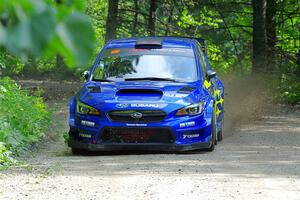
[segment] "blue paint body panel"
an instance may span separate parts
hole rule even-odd
[[[212,119],[214,108],[215,98],[212,92],[204,87],[203,80],[204,80],[201,68],[201,63],[199,60],[199,55],[195,53],[195,57],[198,76],[198,80],[194,82],[174,82],[150,80],[140,81],[95,82],[91,79],[103,51],[107,49],[135,48],[136,41],[144,38],[126,38],[121,39],[111,40],[102,50],[96,60],[89,78],[75,96],[70,98],[70,115],[69,119],[70,133],[70,137],[69,146],[73,148],[102,151],[121,150],[132,150],[136,149],[141,150],[189,150],[194,149],[209,148],[211,144],[212,134]],[[102,135],[107,128],[130,129],[140,129],[142,133],[144,129],[168,130],[172,138],[171,142],[162,142],[158,141],[152,142],[103,142]],[[148,111],[161,111],[166,114],[163,120],[157,121],[142,122],[138,121],[116,121],[111,119],[109,112],[118,110],[133,110],[137,112]],[[193,39],[170,37],[162,37],[162,48],[178,48],[191,49],[196,52],[197,45],[197,41]],[[204,102],[203,111],[199,114],[191,116],[177,116],[176,112],[180,109],[199,102]],[[102,112],[100,116],[77,114],[76,107],[79,101],[96,109]],[[224,87],[222,81],[216,76],[211,80],[213,89],[219,89],[224,99]],[[158,93],[132,94],[117,93],[121,90],[145,90],[158,91]],[[220,122],[223,115],[223,107],[220,106],[221,113],[217,120],[217,126],[221,126]],[[101,91],[93,92],[89,88],[101,87]],[[206,55],[204,54],[207,65],[206,68],[211,68]],[[88,126],[82,122],[94,123],[94,126]],[[188,91],[180,91],[184,88],[193,88]]]

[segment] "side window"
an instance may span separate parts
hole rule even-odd
[[[203,53],[200,46],[198,44],[197,47],[198,55],[201,67],[202,74],[203,78],[203,82],[205,80],[206,76],[206,62],[205,62]]]
[[[94,72],[92,76],[93,76],[93,80],[98,79],[103,79],[104,72],[103,68],[104,70],[104,62],[103,60],[99,60],[99,61]]]

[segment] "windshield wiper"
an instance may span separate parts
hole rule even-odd
[[[177,80],[169,78],[165,78],[153,77],[145,77],[141,78],[126,78],[125,81],[141,81],[145,80],[156,81],[165,81],[178,82]]]
[[[101,82],[115,82],[115,81],[107,79],[92,79],[92,81]]]

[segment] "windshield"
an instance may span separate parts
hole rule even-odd
[[[170,80],[182,82],[192,82],[197,80],[197,73],[194,55],[192,49],[181,49],[177,48],[159,49],[127,49],[108,49],[104,51],[94,71],[92,80],[96,81],[113,80],[117,81],[121,79],[126,81],[133,80],[153,80],[160,81],[164,80],[166,81]]]

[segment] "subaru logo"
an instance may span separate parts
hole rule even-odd
[[[131,117],[135,119],[139,119],[143,117],[143,114],[139,112],[135,112],[135,113],[130,114]]]

